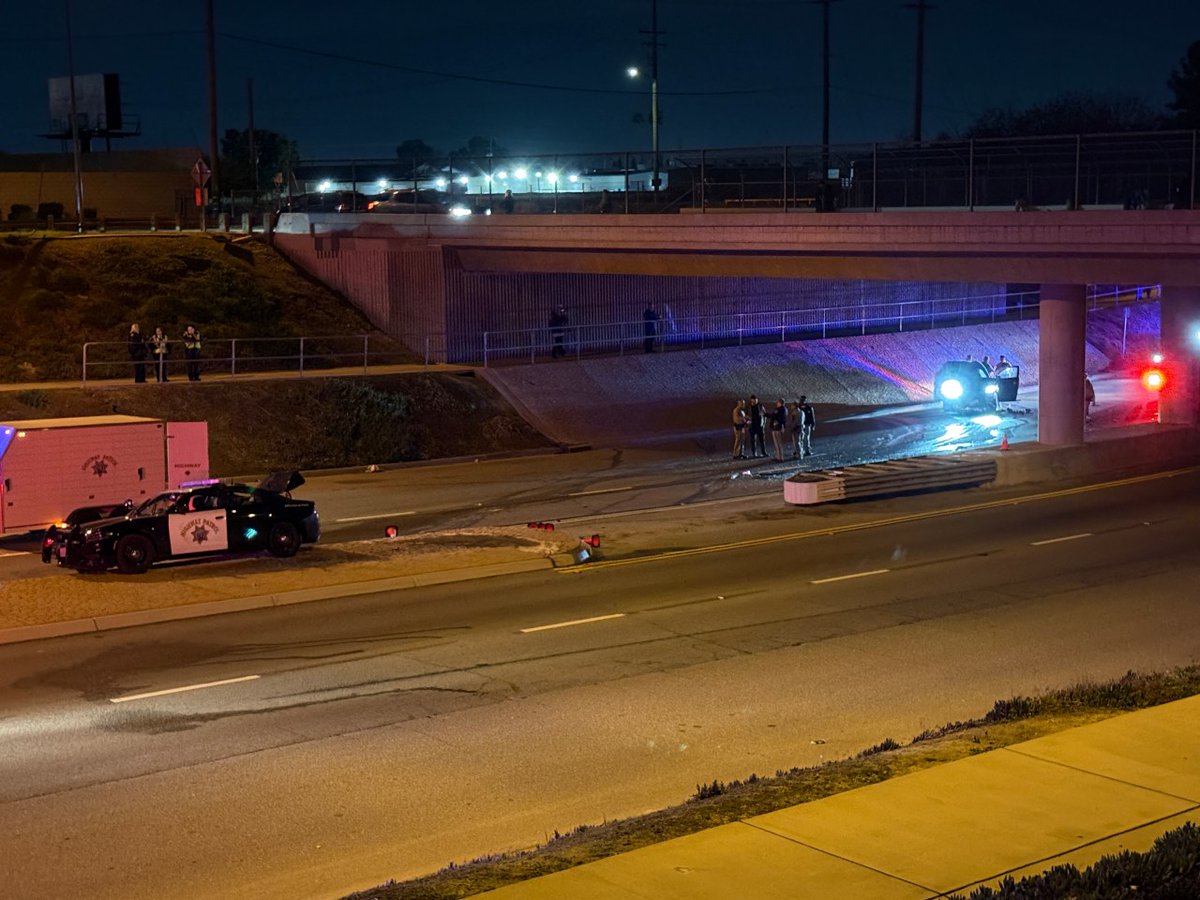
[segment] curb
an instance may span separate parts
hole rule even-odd
[[[173,621],[303,603],[357,596],[564,567],[574,563],[570,555],[559,554],[555,556],[424,573],[420,574],[273,593],[241,598],[231,598],[188,605],[112,614],[81,619],[4,629],[0,629],[0,645],[112,630]]]

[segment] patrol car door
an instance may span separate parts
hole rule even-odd
[[[997,376],[998,388],[998,400],[1001,402],[1016,402],[1019,386],[1019,367],[1013,366],[1006,370],[1004,375]]]
[[[174,510],[167,516],[171,556],[228,550],[227,512],[220,504],[219,498],[214,495],[192,495],[183,498]]]

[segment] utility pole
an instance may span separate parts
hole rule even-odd
[[[822,6],[822,25],[823,41],[822,64],[823,75],[822,88],[822,135],[821,178],[823,182],[828,177],[829,161],[830,126],[830,5],[837,0],[807,0],[811,3]]]
[[[209,99],[209,138],[210,150],[211,186],[212,195],[216,197],[218,205],[220,201],[218,174],[219,167],[217,111],[217,89],[214,10],[214,0],[206,0],[207,64],[208,71],[207,75]]]
[[[641,29],[641,33],[649,35],[649,39],[646,43],[650,48],[651,106],[652,147],[653,167],[652,188],[655,192],[659,191],[661,184],[660,170],[659,135],[658,82],[658,52],[660,45],[659,37],[661,33],[658,28],[657,21],[657,0],[652,0],[652,21],[650,30]]]
[[[67,50],[68,60],[69,105],[73,151],[77,231],[81,234],[84,230],[83,191],[81,156],[81,138],[78,121],[71,21],[71,7],[70,0],[65,0]]]
[[[916,72],[915,77],[915,95],[913,137],[914,142],[920,143],[922,139],[923,77],[924,39],[926,19],[925,15],[928,10],[938,8],[931,5],[924,0],[915,0],[917,2],[906,4],[906,8],[917,10]]]
[[[256,203],[259,184],[258,161],[256,146],[254,115],[254,103],[253,82],[252,78],[247,78],[248,98],[248,151],[252,170],[253,190],[252,205]]]

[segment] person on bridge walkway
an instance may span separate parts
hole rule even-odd
[[[658,334],[658,327],[659,317],[653,306],[648,304],[643,314],[644,324],[644,353],[650,353],[654,352],[655,344]]]
[[[812,437],[816,422],[815,412],[807,397],[802,395],[799,400],[799,406],[801,417],[801,434],[800,439],[801,455],[806,457],[812,455]]]
[[[201,337],[194,325],[188,325],[183,335],[184,351],[187,362],[186,367],[188,381],[200,381],[200,367]]]
[[[128,339],[128,354],[133,363],[135,383],[146,383],[146,361],[148,354],[148,350],[144,336],[140,332],[139,323],[132,323]]]
[[[150,342],[154,363],[157,382],[167,382],[167,357],[169,353],[169,342],[161,327],[157,327],[150,339]]]
[[[769,416],[769,425],[773,451],[773,460],[778,461],[783,461],[784,436],[787,422],[787,411],[784,400],[780,398],[776,402],[775,406]]]
[[[1085,413],[1085,420],[1090,420],[1091,416],[1091,408],[1096,402],[1096,395],[1094,387],[1086,371],[1084,374],[1084,391]]]
[[[549,327],[553,345],[551,355],[553,359],[566,356],[566,351],[564,343],[568,318],[565,306],[560,305],[553,310],[549,320]]]
[[[765,410],[756,395],[751,395],[746,409],[749,422],[750,451],[749,456],[753,457],[766,456],[764,426]]]
[[[746,400],[736,399],[732,414],[733,444],[733,459],[745,459],[744,446],[747,427]]]

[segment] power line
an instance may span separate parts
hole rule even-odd
[[[606,89],[542,83],[470,75],[462,73],[408,66],[259,39],[225,32],[221,32],[219,37],[254,45],[327,59],[448,80],[503,86],[584,94],[619,95],[626,96],[635,95],[641,92],[625,89]],[[686,91],[664,92],[671,96],[686,97],[740,96],[771,93],[776,88],[753,88],[711,91]]]

